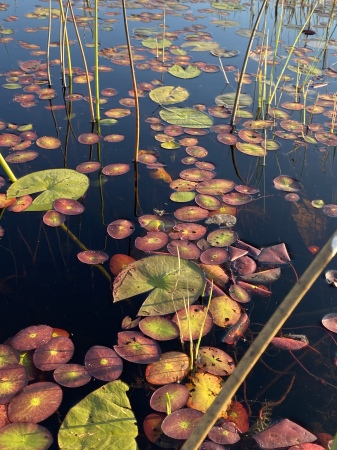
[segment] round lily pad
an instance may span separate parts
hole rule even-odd
[[[206,157],[208,154],[208,152],[204,147],[196,145],[191,145],[189,142],[189,146],[186,149],[186,153],[193,157],[200,158]]]
[[[16,213],[21,212],[28,208],[31,204],[33,200],[31,196],[29,195],[24,195],[24,196],[17,198],[15,202],[12,205],[8,206],[7,210]]]
[[[240,303],[246,303],[250,301],[251,299],[251,294],[245,289],[237,284],[234,284],[230,286],[229,290],[229,294],[232,299]]]
[[[211,195],[205,194],[198,194],[195,198],[195,203],[196,201],[197,205],[205,209],[210,210],[218,210],[221,205],[221,201],[215,197]]]
[[[78,141],[83,144],[90,145],[96,144],[100,140],[100,136],[94,133],[83,133],[78,136]]]
[[[187,408],[183,408],[173,412],[165,418],[161,426],[162,430],[168,436],[177,439],[187,439],[192,433],[194,429],[202,417],[203,413],[194,409]]]
[[[238,303],[226,295],[222,296],[216,297],[211,300],[209,310],[212,315],[214,323],[221,327],[225,327],[233,325],[238,321],[241,315],[241,309]]]
[[[176,324],[170,319],[166,317],[158,316],[144,317],[139,323],[139,329],[146,335],[153,339],[161,341],[171,340],[179,336],[179,330]]]
[[[34,151],[29,150],[26,150],[22,151],[16,151],[7,156],[6,156],[5,160],[8,162],[17,164],[32,161],[38,157],[38,153]]]
[[[226,145],[232,146],[236,144],[238,139],[237,138],[236,136],[228,132],[224,132],[217,135],[217,140],[222,143]]]
[[[54,413],[60,406],[62,399],[62,389],[56,383],[48,382],[37,382],[23,388],[21,392],[11,400],[8,406],[8,417],[11,422],[30,422],[37,423],[43,421]]]
[[[18,351],[14,348],[8,345],[4,344],[0,344],[0,368],[10,365],[18,363],[20,359],[20,355]]]
[[[7,404],[21,389],[27,385],[28,381],[28,374],[24,366],[18,363],[14,363],[0,368],[0,405]]]
[[[322,318],[322,325],[330,331],[337,333],[337,313],[329,313]]]
[[[164,385],[170,383],[175,383],[180,381],[188,374],[190,365],[189,358],[185,353],[172,351],[161,354],[159,361],[149,364],[146,369],[145,376],[147,381],[152,384],[159,385]]]
[[[91,376],[87,369],[83,366],[78,364],[63,364],[56,369],[53,374],[54,380],[59,384],[66,387],[73,388],[82,386],[86,384],[91,380]]]
[[[195,259],[199,258],[200,254],[200,251],[198,247],[193,243],[187,240],[183,240],[177,239],[179,240],[172,240],[167,246],[169,253],[175,256],[178,256],[184,259]]]
[[[236,145],[237,150],[238,150],[243,153],[252,156],[260,157],[266,155],[266,150],[261,146],[257,144],[237,142]]]
[[[157,88],[150,91],[149,95],[152,100],[157,103],[161,105],[170,105],[182,102],[186,100],[189,96],[188,92],[185,88],[178,86],[162,86]]]
[[[21,142],[21,138],[19,136],[9,133],[4,133],[0,134],[0,146],[3,147],[12,147],[19,144]]]
[[[132,112],[128,109],[124,108],[113,108],[104,112],[105,115],[110,118],[117,119],[125,117],[130,115],[131,113]]]
[[[204,161],[198,161],[194,164],[200,169],[213,171],[215,169],[215,165],[212,163]]]
[[[159,231],[149,231],[146,236],[141,237],[137,237],[135,241],[135,247],[139,249],[147,252],[157,250],[161,248],[165,245],[166,245],[168,241],[168,237],[166,233]]]
[[[325,204],[322,209],[324,214],[330,217],[337,217],[337,204]]]
[[[194,240],[198,240],[204,236],[207,230],[204,226],[199,224],[193,223],[181,223],[176,225],[175,225],[172,230],[169,234],[169,237],[173,239]]]
[[[234,182],[230,180],[220,179],[211,179],[213,180],[204,181],[199,183],[196,189],[198,193],[208,195],[222,195],[229,192],[234,188],[235,184]]]
[[[65,198],[60,198],[56,200],[55,200],[53,204],[54,209],[60,213],[67,215],[78,215],[84,212],[84,208],[83,204],[82,204],[76,200]]]
[[[150,400],[150,407],[156,411],[162,412],[166,412],[168,403],[171,411],[175,411],[185,406],[189,396],[189,392],[186,386],[178,383],[173,383],[166,385],[159,388],[153,393]]]
[[[111,176],[117,176],[122,175],[126,173],[130,170],[130,165],[128,164],[118,163],[120,164],[110,164],[104,167],[103,166],[102,172],[104,175]]]
[[[198,184],[199,183],[187,180],[177,179],[178,180],[173,180],[170,184],[171,189],[173,189],[177,191],[184,192],[194,191],[196,187]]]
[[[31,350],[43,345],[49,341],[52,337],[53,328],[46,325],[37,325],[28,327],[18,332],[15,336],[11,338],[11,344],[16,350],[22,351]]]
[[[234,423],[225,422],[220,426],[213,426],[208,434],[209,439],[218,444],[234,444],[240,440],[240,436],[236,427]]]
[[[87,250],[85,251],[77,253],[77,257],[82,263],[91,265],[102,264],[106,261],[108,260],[108,255],[105,253],[101,251],[91,250]]]
[[[200,182],[204,181],[209,180],[215,177],[215,173],[210,171],[208,171],[201,169],[196,169],[187,169],[181,172],[179,176],[184,180]]]
[[[65,215],[59,212],[54,210],[50,210],[45,213],[43,217],[43,222],[47,225],[53,227],[57,227],[64,223],[66,219]]]
[[[45,344],[37,348],[34,353],[33,358],[34,363],[37,368],[44,371],[49,371],[55,369],[61,365],[66,363],[70,360],[73,355],[74,351],[74,345],[70,338],[67,338],[62,336],[58,336],[50,340]]]
[[[237,233],[231,230],[225,229],[219,229],[210,233],[207,237],[207,242],[208,242],[214,247],[224,247],[229,246],[236,242],[238,240],[238,236]]]
[[[189,108],[169,107],[171,108],[164,109],[159,112],[161,118],[165,121],[169,123],[174,125],[178,125],[183,127],[198,128],[207,128],[213,126],[213,120],[206,114],[193,108]]]
[[[222,196],[222,201],[227,204],[235,206],[243,205],[248,203],[252,201],[252,199],[251,195],[243,193],[235,192],[231,192]]]
[[[284,175],[280,175],[273,180],[274,181],[274,185],[276,189],[288,192],[296,192],[300,190],[302,186],[301,185],[298,181],[293,178]]]
[[[118,345],[114,345],[114,349],[119,356],[128,361],[133,362],[140,364],[145,364],[152,363],[159,360],[161,351],[158,345],[155,341],[144,336],[142,333],[134,331],[125,331],[118,333]]]
[[[229,256],[229,255],[228,251],[222,248],[212,248],[205,250],[200,256],[200,261],[205,264],[221,264],[228,260]]]
[[[61,141],[57,138],[50,136],[44,136],[42,137],[41,137],[36,140],[36,144],[40,147],[45,149],[49,149],[50,150],[59,148],[61,145]]]
[[[160,413],[154,413],[147,415],[144,420],[143,425],[144,432],[147,438],[150,442],[155,443],[160,439],[160,443],[162,440],[162,436],[164,436],[162,431],[161,429],[161,425],[163,421],[166,416],[166,414]]]
[[[232,357],[222,350],[218,348],[214,347],[200,347],[199,350],[198,357],[196,361],[196,365],[202,370],[209,373],[220,376],[228,376],[234,371],[235,367],[235,363]]]
[[[243,256],[241,257],[240,257],[235,260],[233,265],[239,275],[246,275],[254,273],[257,267],[256,263],[251,257],[247,256]]]
[[[101,167],[101,162],[89,161],[80,164],[76,166],[76,171],[80,172],[81,173],[91,173],[96,171],[100,169]]]
[[[179,327],[180,333],[180,338],[185,341],[188,341],[197,339],[201,336],[205,336],[211,330],[213,323],[211,315],[207,312],[206,307],[199,305],[192,305],[187,308],[184,308],[178,311],[174,316],[172,320]]]
[[[46,428],[31,422],[25,422],[23,423],[17,422],[6,425],[0,429],[0,448],[3,450],[19,450],[23,449],[28,450],[47,450],[52,445],[53,441],[52,435]]]
[[[117,276],[121,270],[122,270],[129,264],[135,261],[135,259],[127,255],[123,254],[114,254],[110,260],[109,265],[110,269],[114,276]]]
[[[123,362],[119,355],[112,349],[104,346],[97,345],[90,348],[87,352],[85,356],[85,367],[89,373],[91,375],[95,378],[104,381],[111,381],[115,380],[119,378],[123,370]]]
[[[107,228],[107,231],[110,236],[115,239],[121,239],[125,238],[129,236],[134,232],[135,228],[134,224],[131,222],[127,220],[123,219],[117,219],[109,224]]]
[[[184,203],[191,201],[195,198],[195,192],[182,192],[176,191],[178,192],[173,192],[170,196],[170,200],[175,202]]]
[[[202,220],[208,217],[209,211],[202,208],[195,206],[187,206],[178,209],[174,212],[174,216],[179,220],[187,222],[192,222]]]
[[[166,231],[175,225],[175,221],[169,217],[153,215],[147,214],[149,215],[144,215],[138,218],[140,225],[148,231]]]

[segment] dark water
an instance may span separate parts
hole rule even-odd
[[[113,305],[110,282],[97,268],[81,264],[77,259],[78,245],[61,229],[53,229],[43,225],[41,212],[15,214],[4,211],[0,223],[6,232],[0,243],[0,338],[2,342],[26,326],[42,323],[68,330],[75,344],[74,362],[82,363],[86,351],[93,345],[113,346],[124,315],[136,316],[140,303],[137,299]],[[260,188],[258,200],[239,207],[235,229],[241,239],[259,247],[285,242],[293,264],[282,268],[282,277],[271,286],[272,296],[267,298],[254,296],[252,302],[246,305],[252,324],[246,340],[226,350],[240,358],[253,338],[296,281],[295,271],[299,276],[313,259],[307,247],[312,244],[321,247],[336,228],[336,220],[309,206],[312,200],[321,198],[327,203],[337,203],[335,148],[319,144],[297,147],[293,141],[276,138],[282,145],[277,152],[268,152],[265,163],[260,159],[243,154],[219,142],[214,132],[198,137],[199,143],[209,151],[206,160],[215,164],[216,177],[229,179],[238,184],[245,183]],[[105,177],[97,172],[90,174],[90,187],[83,201],[86,209],[84,215],[67,218],[66,225],[88,249],[104,250],[110,257],[117,253],[131,254],[138,259],[143,255],[134,246],[135,237],[143,233],[139,226],[130,238],[117,241],[107,236],[106,227],[112,220],[123,218],[137,222],[137,215],[153,213],[154,208],[166,211],[172,217],[175,210],[182,205],[170,201],[171,190],[168,184],[150,177],[149,170],[139,163],[138,204],[135,209],[135,177],[133,161],[135,113],[122,119],[114,126],[101,126],[101,135],[122,134],[126,139],[114,144],[101,140],[98,146],[89,147],[78,142],[77,135],[92,130],[88,103],[83,100],[72,104],[71,130],[64,111],[47,111],[44,106],[64,103],[60,69],[57,63],[51,67],[52,85],[58,96],[50,102],[40,100],[36,106],[26,109],[13,101],[13,95],[23,93],[22,89],[14,90],[1,89],[0,104],[2,121],[22,125],[31,122],[37,134],[59,137],[63,148],[50,151],[31,146],[40,153],[37,159],[29,163],[11,165],[16,177],[40,170],[63,167],[72,168],[89,159],[100,160],[103,166],[113,163],[129,163],[132,170],[120,177]],[[328,312],[336,311],[336,291],[326,283],[322,274],[287,323],[284,332],[305,334],[318,353],[309,350],[300,356],[302,364],[317,377],[311,376],[285,352],[269,350],[246,381],[246,397],[252,409],[252,423],[260,407],[260,402],[279,400],[286,390],[292,374],[297,375],[294,384],[285,401],[272,411],[272,420],[287,417],[314,431],[335,432],[337,420],[336,397],[336,368],[332,363],[337,348],[320,324],[321,318]],[[236,89],[235,73],[240,70],[248,39],[234,33],[238,28],[252,28],[260,3],[245,4],[246,10],[226,14],[202,10],[212,7],[208,2],[172,3],[172,5],[185,5],[187,10],[169,9],[165,18],[168,31],[182,30],[197,24],[202,25],[223,48],[240,50],[239,56],[222,60],[223,64],[236,65],[237,71],[227,73],[230,83],[228,87],[222,73],[203,73],[193,80],[184,80],[150,70],[136,70],[137,83],[159,80],[166,85],[179,85],[188,89],[190,95],[184,106],[197,104],[214,105],[214,98],[224,92],[232,92]],[[0,12],[1,26],[14,30],[12,41],[0,43],[0,73],[19,69],[18,62],[33,59],[45,61],[45,55],[33,56],[19,44],[20,40],[46,48],[47,31],[38,27],[47,26],[47,18],[26,18],[25,14],[33,12],[36,6],[47,7],[49,3],[21,0],[10,3],[6,10]],[[159,117],[157,105],[147,96],[140,99],[141,121],[140,148],[155,150],[173,180],[178,178],[180,171],[188,168],[179,162],[186,155],[183,147],[174,151],[163,150],[154,138],[156,133],[145,120],[149,116]],[[100,107],[103,119],[105,110],[121,106],[117,100],[127,97],[132,86],[129,67],[120,66],[100,57],[100,64],[112,67],[112,72],[100,73],[100,89],[113,86],[119,94]],[[100,48],[112,47],[125,43],[121,9],[113,2],[101,2],[99,12],[101,29],[108,24],[103,21],[112,17],[117,20],[112,31],[99,31]],[[298,205],[285,201],[285,193],[274,188],[273,179],[280,174],[292,176],[303,184]],[[60,410],[61,421],[69,408],[102,383],[94,381],[82,388],[65,392],[65,400]],[[141,421],[149,398],[144,390],[131,388],[130,397],[142,434]],[[284,23],[302,25],[309,8],[297,6],[285,10]],[[275,45],[276,25],[274,5],[270,5],[264,28],[269,31],[269,44]],[[121,379],[134,384],[136,377],[143,377],[143,368],[128,363]],[[144,4],[144,8],[128,8],[128,16],[147,12],[162,14],[162,2]],[[335,92],[335,79],[329,77],[327,86],[308,92],[307,103],[313,105],[318,93]],[[279,55],[286,56],[283,45],[291,45],[298,31],[284,25]],[[219,60],[208,51],[194,52],[187,50],[193,61],[203,61],[209,64],[219,64]],[[325,37],[325,16],[314,15],[311,26],[319,36]],[[334,63],[336,48],[328,49],[317,66],[324,69]],[[134,27],[159,27],[164,18],[143,24],[139,19],[129,21],[130,32]],[[256,100],[250,111],[256,112],[257,85],[252,76],[252,84],[243,86],[242,92],[249,93]],[[92,21],[89,26],[79,28],[84,44],[93,42]],[[71,47],[73,66],[84,67],[76,43]],[[218,329],[205,339],[205,344],[217,345],[224,331]],[[82,9],[91,3],[78,1],[74,4],[75,14],[81,16],[94,14]],[[224,28],[210,22],[222,19],[236,20],[240,25]],[[52,19],[52,43],[59,40],[58,19]],[[89,67],[94,65],[93,48],[85,47]],[[86,85],[73,84],[73,92],[87,95]],[[44,424],[56,432],[58,427],[57,418],[53,417]],[[306,205],[313,214],[309,220],[298,216]],[[257,62],[249,60],[247,73],[257,73]],[[292,101],[293,95],[277,93],[279,102]],[[163,345],[163,351],[180,348],[179,342]],[[59,48],[52,46],[50,59],[59,59]],[[180,45],[188,31],[183,31],[173,44]],[[290,119],[301,120],[301,112],[290,112]],[[298,45],[306,47],[308,38],[302,36]],[[242,388],[236,397],[240,401],[246,400]],[[229,123],[229,119],[214,119],[214,124]],[[77,39],[69,23],[69,39]],[[14,22],[5,22],[7,16],[18,16]],[[140,448],[147,448],[146,440],[141,437]],[[132,39],[132,44],[141,48],[141,41]],[[7,148],[1,148],[4,157],[11,153]],[[314,122],[323,122],[328,118],[321,116]],[[35,32],[24,31],[26,27],[35,28]],[[148,59],[156,56],[143,51]],[[328,269],[337,268],[333,260]],[[110,273],[107,262],[103,267]],[[253,48],[262,42],[259,38]],[[9,181],[0,191],[9,187]],[[1,85],[6,83],[4,74]],[[279,376],[285,370],[287,375]]]

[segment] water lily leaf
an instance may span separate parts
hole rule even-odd
[[[19,450],[23,448],[27,450],[47,450],[52,445],[53,439],[51,433],[46,428],[31,422],[25,422],[23,423],[17,422],[8,424],[0,429],[0,448],[3,450]]]
[[[179,86],[175,87],[176,86],[162,86],[157,88],[150,91],[149,95],[152,100],[157,103],[163,105],[170,105],[181,102],[185,101],[189,97],[189,93],[186,89]],[[184,78],[183,76],[179,78]],[[188,78],[190,77],[185,77]]]
[[[161,110],[159,114],[162,119],[167,122],[174,125],[179,125],[184,127],[195,128],[207,128],[213,126],[213,120],[206,114],[193,108],[186,108],[172,107],[170,108]]]
[[[205,281],[203,272],[193,263],[185,260],[181,260],[173,256],[155,255],[137,261],[127,266],[117,277],[114,282],[113,289],[114,302],[129,298],[139,294],[151,291],[137,314],[141,316],[161,315],[170,313],[179,309],[183,308],[186,303],[186,299],[189,299],[190,304],[194,303],[200,295]]]
[[[175,64],[167,70],[172,75],[176,77],[185,79],[194,78],[200,75],[201,71],[198,67],[191,65],[189,65],[185,68],[177,64]]]
[[[220,391],[222,387],[223,381],[221,377],[208,373],[197,372],[192,376],[190,378],[190,383],[187,384],[187,388],[189,389],[190,393],[190,397],[187,403],[188,407],[204,412],[210,407],[217,395]],[[227,412],[222,410],[219,417],[227,418]]]
[[[142,41],[142,45],[145,47],[149,48],[154,49],[158,48],[159,49],[165,48],[170,46],[172,43],[171,41],[167,39],[163,39],[163,40],[151,37],[148,38]]]
[[[315,67],[312,65],[303,65],[301,64],[297,66],[292,65],[288,65],[287,67],[291,72],[295,72],[295,73],[299,72],[302,74],[313,76],[318,76],[322,75],[322,70],[317,67]]]
[[[181,45],[182,48],[191,47],[190,51],[208,51],[213,50],[219,47],[219,44],[215,42],[207,41],[199,40],[201,41],[194,41],[186,42]]]
[[[280,268],[272,268],[274,269],[269,269],[240,277],[243,281],[250,282],[254,283],[267,284],[271,283],[275,281],[280,277],[281,273],[281,272]]]
[[[100,448],[126,449],[130,450],[137,449],[135,438],[138,433],[135,417],[126,394],[128,386],[120,380],[116,380],[106,384],[89,394],[68,412],[61,426],[58,436],[58,441],[60,449],[66,449],[79,450],[85,448],[97,448],[97,441]]]
[[[71,169],[51,169],[29,174],[19,179],[11,185],[7,192],[7,198],[19,197],[33,193],[42,192],[25,211],[42,211],[51,209],[54,201],[60,198],[77,199],[85,193],[89,185],[89,180],[87,176]]]
[[[234,92],[230,93],[222,94],[216,97],[215,100],[216,105],[221,106],[227,106],[225,107],[231,106],[229,107],[234,106],[235,98],[236,96],[236,92]],[[240,93],[238,106],[241,107],[246,107],[251,105],[253,101],[251,96],[247,94],[241,94]]]
[[[220,3],[214,2],[210,5],[216,9],[218,9],[228,11],[237,11],[246,9],[245,7],[237,3]]]

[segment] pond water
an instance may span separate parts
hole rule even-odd
[[[223,206],[203,211],[231,214],[237,218],[233,229],[241,240],[259,249],[284,243],[292,260],[282,265],[270,264],[266,268],[281,267],[281,278],[265,286],[273,292],[268,296],[252,295],[252,301],[240,305],[250,317],[250,328],[236,346],[220,343],[228,330],[215,326],[201,344],[219,346],[238,361],[261,328],[336,228],[337,204],[335,120],[336,108],[336,15],[330,2],[320,3],[308,21],[313,5],[296,2],[270,2],[265,9],[252,44],[241,88],[240,106],[230,133],[235,93],[252,31],[263,2],[143,1],[127,3],[128,24],[134,53],[135,75],[139,87],[140,129],[139,154],[165,166],[159,167],[134,162],[136,116],[121,4],[116,1],[99,2],[99,83],[101,119],[123,115],[112,124],[92,125],[87,85],[83,80],[83,60],[69,10],[67,26],[73,75],[72,83],[65,74],[66,86],[62,81],[60,35],[59,2],[52,2],[51,33],[49,51],[51,91],[40,92],[49,86],[46,68],[48,41],[48,1],[19,0],[0,4],[1,150],[4,159],[18,153],[1,138],[5,133],[18,136],[25,130],[34,131],[37,136],[25,150],[37,152],[33,160],[7,163],[18,179],[33,172],[60,168],[75,169],[81,163],[97,161],[104,167],[113,164],[127,164],[128,172],[117,176],[106,176],[100,169],[88,174],[90,186],[80,200],[86,209],[79,215],[67,215],[64,227],[50,227],[43,223],[44,211],[13,213],[3,208],[0,223],[3,234],[0,244],[0,341],[4,341],[29,325],[44,324],[67,330],[76,346],[72,362],[83,364],[85,354],[92,345],[115,346],[124,316],[135,318],[145,295],[113,304],[111,288],[114,277],[109,268],[109,260],[99,267],[81,263],[77,257],[83,246],[90,250],[103,251],[110,258],[116,254],[130,255],[137,260],[147,255],[135,243],[136,238],[147,234],[137,219],[146,214],[157,214],[159,220],[170,218],[180,223],[175,213],[178,208],[196,205],[194,199],[184,202],[171,200],[172,180],[178,180],[182,171],[197,168],[193,163],[205,161],[212,164],[215,178],[255,188],[250,199],[241,204],[235,194],[232,207],[222,202],[222,195],[212,196]],[[282,333],[305,334],[313,350],[300,350],[296,355],[299,361],[285,351],[270,347],[235,398],[251,411],[250,426],[256,421],[263,402],[277,403],[287,390],[294,374],[295,380],[285,400],[271,407],[265,422],[288,418],[314,432],[335,433],[337,420],[336,383],[336,343],[320,323],[325,314],[337,312],[335,287],[327,285],[323,272],[284,327]],[[140,448],[154,448],[144,435],[141,422],[150,411],[149,391],[144,380],[145,365],[126,363],[121,379],[130,385],[129,397],[138,422]],[[77,0],[72,4],[89,71],[94,74],[94,2]],[[69,408],[104,382],[95,380],[77,390],[64,388],[64,400],[58,412],[41,424],[52,430],[55,440],[51,448],[57,448],[57,431]],[[107,234],[107,225],[118,219],[126,219],[135,224],[135,232],[123,239],[115,239]],[[172,112],[177,106],[200,112],[201,116],[189,120]],[[35,139],[44,136],[60,139],[55,149],[43,148]],[[92,145],[80,143],[78,137],[85,133],[100,135],[99,142]],[[177,339],[160,344],[162,351],[181,350],[181,343]],[[168,124],[182,125],[181,134],[174,137],[166,135]],[[183,87],[183,102],[172,103],[172,90]],[[188,172],[184,179],[202,181],[207,174]],[[0,191],[4,194],[11,184],[4,170],[0,169],[5,182]],[[157,88],[171,86],[170,94],[165,93],[166,105]],[[206,224],[207,232],[219,230],[218,224]],[[337,269],[334,259],[326,269]],[[40,380],[53,380],[49,372]],[[175,63],[181,76],[171,70]],[[240,441],[235,448],[248,448]],[[271,93],[274,97],[270,106],[267,99]],[[237,270],[232,268],[231,277],[237,277]],[[319,199],[319,209],[311,203]],[[154,251],[167,252],[165,246]],[[65,67],[69,67],[65,50]]]

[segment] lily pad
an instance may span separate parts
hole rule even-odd
[[[235,99],[236,95],[236,92],[234,92],[230,93],[222,94],[216,97],[215,100],[216,105],[221,106],[230,107],[234,106]],[[238,105],[240,107],[247,107],[251,105],[253,101],[252,97],[250,95],[242,93],[241,95],[240,93]]]
[[[211,315],[207,312],[206,307],[199,305],[193,305],[188,308],[184,308],[178,311],[173,318],[172,321],[177,324],[180,331],[180,338],[184,341],[188,341],[197,339],[201,336],[205,336],[212,329],[213,321]]]
[[[123,239],[129,236],[134,232],[135,228],[134,224],[128,220],[124,219],[117,219],[109,224],[107,228],[107,231],[110,236],[115,239]]]
[[[19,450],[23,449],[28,450],[47,450],[52,445],[53,441],[52,435],[46,428],[31,422],[22,423],[18,422],[6,425],[0,429],[0,448],[3,450]]]
[[[188,373],[190,369],[190,364],[189,357],[184,353],[175,351],[171,351],[162,354],[160,360],[156,362],[149,364],[146,369],[145,376],[147,381],[152,384],[159,385],[163,385],[178,382],[184,378]]]
[[[225,287],[229,280],[228,276],[222,267],[218,265],[203,264],[199,264],[200,268],[204,271],[206,275],[209,280],[213,280],[216,284],[222,287]]]
[[[209,439],[218,444],[234,444],[240,440],[240,436],[236,427],[234,423],[225,422],[218,426],[213,426],[208,434]]]
[[[106,384],[88,395],[76,405],[69,410],[61,426],[58,436],[58,441],[60,449],[82,450],[84,448],[97,448],[97,442],[101,448],[108,448],[136,450],[137,446],[135,439],[138,434],[135,417],[126,394],[128,386],[119,380]]]
[[[24,351],[31,350],[43,345],[49,341],[52,337],[53,329],[46,325],[37,325],[25,328],[17,333],[11,340],[11,345],[16,349],[20,351]]]
[[[231,245],[237,241],[238,237],[237,233],[231,230],[225,229],[219,229],[210,233],[207,237],[207,242],[209,242],[211,246],[216,247],[226,247]]]
[[[221,377],[208,373],[201,372],[197,372],[190,377],[190,381],[187,385],[190,392],[190,397],[187,403],[188,407],[204,412],[206,412],[213,402],[221,390],[223,385],[223,381]],[[222,410],[219,416],[226,418],[227,414],[225,410]]]
[[[330,331],[337,333],[337,313],[329,313],[323,317],[322,322],[323,326]]]
[[[164,341],[173,339],[179,336],[179,330],[176,324],[170,319],[166,317],[158,316],[144,317],[139,323],[139,329],[146,335],[156,340]]]
[[[198,128],[207,128],[213,126],[213,120],[206,113],[197,110],[193,108],[186,108],[173,107],[164,109],[159,112],[161,119],[171,124],[185,127]]]
[[[188,408],[184,408],[173,412],[164,419],[161,427],[164,433],[168,436],[175,439],[187,439],[192,433],[194,429],[197,425],[203,415],[200,411]]]
[[[181,258],[194,260],[199,258],[200,254],[200,249],[193,243],[187,240],[182,240],[178,239],[176,240],[172,240],[167,246],[169,253],[173,255]]]
[[[182,207],[178,209],[174,212],[174,216],[179,220],[187,222],[192,222],[200,220],[207,218],[209,214],[208,210],[206,210],[197,206],[185,206],[187,207]]]
[[[187,297],[192,304],[196,301],[202,291],[204,283],[204,276],[202,271],[194,264],[185,260],[180,260],[174,256],[156,255],[140,260],[128,265],[117,277],[114,282],[113,289],[114,302],[116,302],[145,292],[152,291],[147,298],[140,309],[138,315],[142,316],[166,314],[182,308],[186,302]]]
[[[226,295],[222,296],[216,297],[211,300],[209,310],[212,315],[214,323],[221,327],[225,327],[234,325],[239,319],[241,315],[241,308],[238,303]]]
[[[182,384],[176,383],[173,383],[166,385],[159,388],[153,393],[150,400],[150,407],[156,411],[163,412],[167,412],[167,405],[169,401],[170,410],[173,411],[177,410],[185,406],[189,396],[189,392],[186,386]]]
[[[230,180],[220,179],[215,179],[215,178],[211,180],[207,180],[199,183],[196,189],[198,193],[207,195],[222,195],[226,193],[231,191],[234,188],[235,184],[234,182]]]
[[[7,192],[7,198],[20,197],[26,195],[43,191],[32,203],[25,211],[41,211],[51,209],[54,201],[59,198],[67,198],[76,200],[85,193],[89,186],[89,180],[87,176],[71,169],[51,169],[29,174],[15,181],[10,187]]]
[[[274,424],[263,431],[254,436],[255,441],[263,448],[274,448],[287,447],[304,443],[312,442],[316,440],[316,436],[311,433],[305,429],[293,422],[287,419],[284,419]]]
[[[56,369],[53,374],[54,380],[59,384],[66,387],[73,388],[82,386],[90,382],[91,378],[90,374],[84,366],[77,364],[63,364]]]
[[[156,361],[160,358],[161,352],[159,345],[155,341],[144,336],[142,333],[134,331],[124,331],[119,333],[118,334],[118,345],[114,345],[114,349],[119,356],[128,361],[140,364],[148,364]]]
[[[10,365],[18,363],[20,359],[20,355],[18,351],[12,347],[8,345],[4,344],[0,344],[0,368]]]
[[[234,371],[235,367],[235,363],[232,357],[222,350],[218,348],[214,347],[200,347],[198,355],[196,362],[197,367],[203,371],[219,376],[228,376]]]
[[[113,349],[103,346],[95,345],[88,350],[85,356],[85,367],[88,372],[95,378],[99,380],[106,381],[113,381],[119,378],[123,370],[123,362],[122,360]]]
[[[167,70],[172,75],[178,78],[187,79],[194,78],[200,75],[201,71],[198,67],[191,65],[189,65],[185,68],[177,64],[175,64]]]
[[[152,100],[157,103],[161,105],[170,105],[182,102],[186,100],[189,96],[188,92],[185,88],[178,86],[177,87],[173,86],[162,86],[157,88],[150,91],[149,95]]]
[[[266,155],[266,150],[261,146],[256,144],[248,143],[237,142],[236,145],[237,150],[238,150],[243,153],[252,156],[260,157]]]
[[[34,363],[37,368],[44,371],[49,371],[55,369],[61,365],[66,363],[70,360],[73,355],[74,351],[74,345],[70,338],[65,337],[61,336],[57,336],[48,341],[47,343],[37,348],[34,353],[33,358]]]
[[[135,241],[135,247],[140,250],[147,252],[154,251],[159,249],[166,245],[168,241],[168,237],[167,234],[161,231],[151,231],[147,232],[146,236],[141,237],[137,237]]]
[[[169,237],[173,239],[194,240],[198,240],[204,236],[207,230],[204,226],[199,224],[193,223],[180,223],[176,225],[175,225],[170,233],[169,232]]]
[[[7,404],[21,389],[27,385],[28,381],[28,374],[24,366],[18,363],[14,363],[0,368],[0,405]]]
[[[280,268],[272,268],[274,269],[269,269],[251,274],[242,276],[239,278],[243,280],[243,281],[262,284],[268,284],[272,282],[277,280],[280,276],[281,272]]]
[[[168,47],[172,44],[172,41],[171,41],[167,39],[159,39],[151,37],[148,38],[142,41],[142,45],[145,47],[153,49],[160,49]]]
[[[261,251],[257,258],[259,262],[274,264],[284,264],[290,262],[290,258],[286,247],[284,243],[281,243],[276,245],[264,248]]]
[[[301,185],[297,180],[291,177],[284,175],[280,175],[273,180],[275,188],[279,190],[280,190],[288,192],[296,192],[300,190],[302,186]]]

